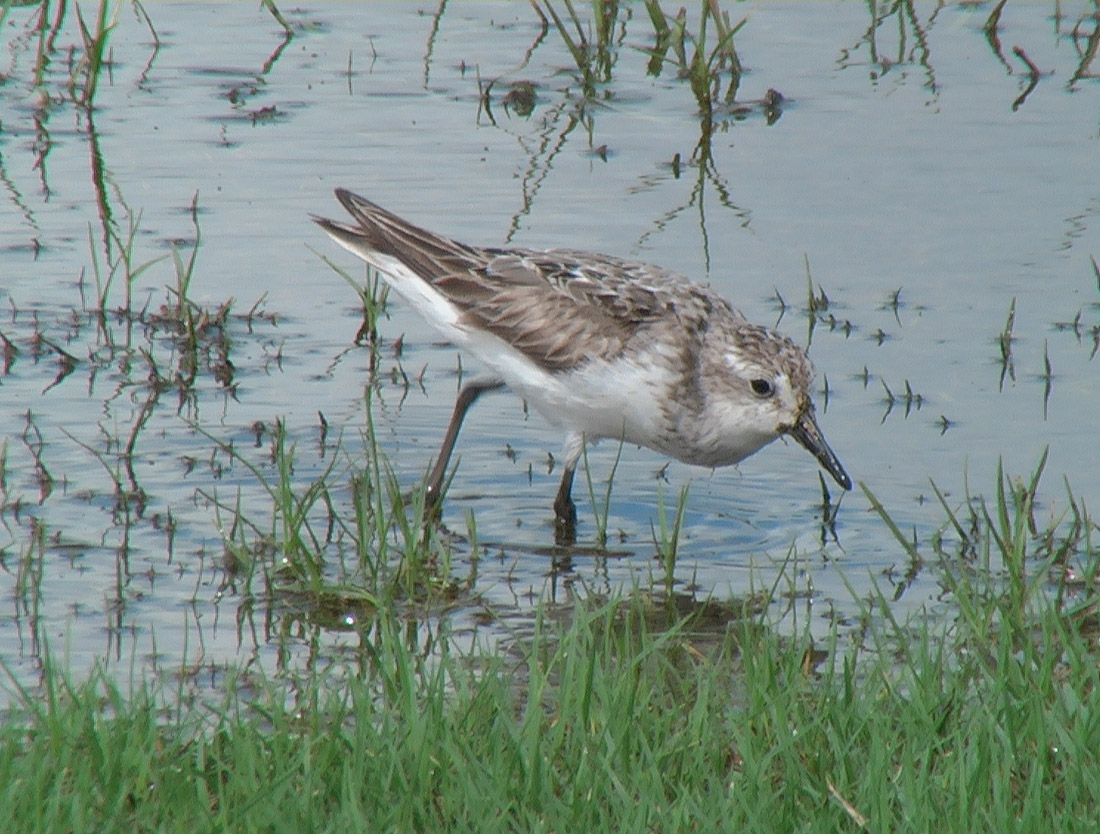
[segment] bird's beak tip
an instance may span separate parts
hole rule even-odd
[[[814,455],[820,464],[846,492],[853,488],[853,482],[841,463],[826,441],[818,425],[812,408],[807,408],[797,423],[788,432],[796,441]]]

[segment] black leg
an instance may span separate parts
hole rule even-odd
[[[443,484],[447,471],[448,464],[466,412],[483,393],[496,390],[504,386],[502,380],[474,380],[463,387],[457,398],[452,416],[444,437],[437,460],[429,478],[425,493],[425,507],[426,515],[430,515],[436,511],[441,503]]]
[[[554,503],[555,517],[555,543],[565,547],[574,544],[576,536],[576,508],[571,496],[571,492],[575,470],[574,466],[566,466]]]

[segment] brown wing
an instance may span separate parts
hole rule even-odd
[[[474,248],[436,234],[410,223],[381,207],[345,189],[336,189],[336,197],[356,221],[353,226],[314,216],[314,220],[331,235],[348,243],[369,262],[369,252],[375,252],[397,258],[429,283],[433,283],[436,276],[466,269],[479,260],[479,252]]]
[[[463,310],[469,322],[499,336],[539,365],[550,370],[568,369],[593,358],[611,359],[621,353],[628,341],[641,329],[677,312],[672,299],[646,284],[641,275],[634,275],[627,262],[595,254],[560,251],[484,250],[485,264],[462,273],[441,276],[433,283]]]
[[[356,251],[375,251],[397,258],[456,305],[470,324],[493,333],[547,370],[563,370],[597,357],[609,359],[619,354],[638,330],[667,317],[698,333],[706,328],[708,317],[716,303],[730,310],[724,302],[676,274],[653,266],[591,253],[557,250],[486,249],[469,246],[429,232],[342,188],[336,195],[357,222],[354,227],[316,218],[329,233],[353,241]]]

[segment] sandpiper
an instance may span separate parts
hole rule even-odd
[[[815,371],[806,353],[786,336],[748,321],[741,312],[707,288],[661,267],[599,254],[562,249],[536,250],[471,246],[431,233],[346,190],[336,189],[336,196],[355,221],[347,223],[313,217],[336,242],[378,270],[396,293],[451,342],[481,362],[493,374],[467,383],[461,390],[425,491],[428,508],[438,508],[452,450],[466,412],[482,393],[508,386],[565,433],[563,474],[554,504],[558,543],[574,542],[576,511],[571,496],[574,473],[585,444],[605,437],[646,447],[686,463],[712,467],[735,464],[784,434],[805,447],[845,491],[853,484],[817,425],[810,389]]]

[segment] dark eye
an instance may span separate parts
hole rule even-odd
[[[763,378],[757,378],[750,381],[750,386],[754,394],[762,398],[771,396],[774,392],[774,386],[772,382]]]

